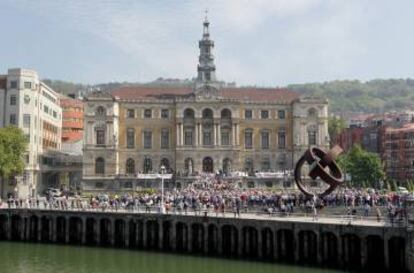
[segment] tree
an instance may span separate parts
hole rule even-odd
[[[329,117],[328,122],[328,131],[330,139],[330,144],[332,145],[337,142],[336,141],[337,136],[346,128],[346,124],[345,120],[339,117],[331,116],[333,117]]]
[[[3,196],[4,190],[4,184],[6,180],[18,174],[22,174],[24,169],[24,165],[23,154],[25,153],[27,145],[27,140],[23,133],[21,129],[12,126],[10,127],[0,128],[0,176],[2,185],[1,190],[1,196]]]
[[[360,145],[354,145],[350,151],[346,154],[339,157],[338,162],[343,171],[351,176],[351,185],[357,187],[367,187],[379,188],[380,186],[379,181],[384,179],[385,175],[381,161],[378,155],[366,151],[362,149]]]

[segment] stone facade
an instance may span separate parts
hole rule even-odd
[[[103,188],[118,189],[123,188],[123,183],[132,188],[137,186],[136,174],[158,172],[162,164],[179,179],[204,172],[222,172],[229,176],[235,172],[243,172],[253,177],[256,172],[278,172],[291,170],[295,162],[309,145],[327,147],[329,142],[327,129],[328,103],[326,99],[320,99],[301,97],[294,91],[282,89],[246,88],[232,88],[221,86],[216,80],[214,60],[212,53],[214,42],[210,40],[209,23],[205,20],[202,40],[199,41],[200,53],[197,78],[193,88],[155,87],[122,87],[110,93],[96,92],[89,94],[85,99],[85,133],[83,181],[84,189],[96,189]]]
[[[40,80],[36,71],[18,68],[16,69],[9,69],[7,75],[0,75],[0,127],[9,126],[16,126],[22,129],[28,140],[27,151],[25,155],[25,168],[24,175],[1,183],[1,187],[0,194],[3,198],[10,194],[23,198],[36,195],[42,181],[41,156],[44,152],[58,150],[61,148],[62,115],[62,110],[59,104],[59,98],[58,94]]]

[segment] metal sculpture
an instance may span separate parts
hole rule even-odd
[[[296,184],[303,194],[309,197],[317,196],[317,197],[321,198],[333,192],[336,188],[336,187],[344,182],[344,178],[343,174],[341,170],[335,161],[336,157],[343,151],[339,146],[336,146],[327,152],[317,147],[311,146],[303,155],[298,161],[295,168],[294,175],[295,180]],[[309,166],[309,177],[314,180],[319,177],[321,180],[329,185],[327,189],[320,193],[315,193],[308,189],[307,188],[302,180],[302,174],[301,170],[306,162]]]

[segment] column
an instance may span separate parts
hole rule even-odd
[[[184,124],[180,123],[180,134],[181,136],[180,141],[180,145],[183,146],[184,144],[184,134],[183,125]]]
[[[337,238],[337,246],[338,250],[337,248],[338,256],[337,258],[338,264],[341,268],[342,267],[344,263],[343,258],[343,248],[342,239],[340,235],[341,234],[336,234]]]
[[[42,233],[42,221],[40,217],[39,218],[38,222],[37,237],[37,241],[39,242],[43,239],[41,238],[42,236],[41,237]]]
[[[218,130],[216,131],[218,132],[217,139],[217,145],[219,146],[223,145],[221,143],[221,126],[219,123],[217,126]]]
[[[51,233],[52,242],[54,242],[54,244],[57,240],[57,229],[56,231],[57,225],[57,221],[56,217],[52,217],[52,222],[51,220],[52,224]]]
[[[274,253],[273,253],[275,261],[276,259],[276,262],[279,258],[278,247],[277,230],[272,231],[273,233],[273,249]]]
[[[213,143],[215,147],[217,144],[217,124],[213,124]]]
[[[142,232],[143,236],[143,247],[144,249],[147,248],[147,227],[146,222],[147,221],[143,220],[143,234]]]
[[[239,228],[237,232],[238,237],[237,238],[238,241],[237,256],[242,257],[244,253],[243,252],[244,247],[243,244],[243,243],[248,241],[245,238],[244,240],[243,228]],[[233,246],[232,244],[232,248],[233,250]],[[248,248],[246,247],[245,247],[246,249]]]
[[[6,232],[6,236],[7,240],[11,240],[11,218],[10,213],[7,217]]]
[[[361,268],[365,268],[367,264],[367,239],[366,237],[362,237],[360,240],[361,246]]]
[[[236,145],[236,126],[234,123],[232,126],[232,144],[233,146]]]
[[[384,237],[384,266],[386,271],[388,271],[390,269],[389,264],[390,266],[389,261],[389,243],[388,245],[389,238],[386,234]]]
[[[139,222],[138,220],[134,220],[135,226],[135,245],[136,247],[140,247],[139,242],[140,244],[139,239],[140,230],[139,227]]]
[[[297,262],[299,261],[299,232],[294,229],[293,228],[294,234],[294,261]]]
[[[198,125],[198,133],[199,131],[198,138],[199,136],[198,142],[201,147],[202,145],[202,128],[200,122]]]
[[[94,226],[95,230],[96,242],[98,246],[100,245],[101,237],[100,233],[101,231],[100,222],[101,222],[99,218],[97,218],[96,221],[96,225]]]
[[[24,221],[24,225],[25,229],[23,233],[24,237],[21,239],[26,240],[30,239],[30,231],[31,233],[30,227],[31,227],[30,225],[31,219],[28,217],[23,219],[26,221]]]
[[[176,146],[180,146],[180,127],[178,122],[176,125]]]
[[[222,237],[222,229],[221,225],[218,226],[217,241],[217,250],[218,254],[222,254],[223,253],[222,244],[223,246]]]
[[[322,238],[321,233],[316,233],[316,237],[317,251],[317,262],[318,264],[322,264],[323,263],[322,260],[323,255],[322,250],[323,249],[322,246]]]
[[[198,147],[199,145],[199,125],[197,122],[195,125],[195,134],[194,138],[195,146]]]
[[[173,220],[171,223],[170,244],[171,250],[174,251],[176,250],[176,224]]]
[[[263,254],[262,252],[263,248],[262,235],[262,233],[260,229],[261,228],[257,229],[257,243],[258,257],[261,258],[262,258]]]
[[[189,225],[188,223],[187,230],[188,234],[187,239],[187,248],[189,253],[191,253],[193,250],[192,245],[193,247],[193,233],[191,222]]]
[[[113,247],[115,244],[115,226],[116,222],[115,219],[111,219],[110,222],[110,229],[109,233],[110,239],[110,243]]]
[[[204,234],[203,234],[204,236],[203,241],[204,253],[207,254],[208,252],[208,224],[206,223],[204,223]]]
[[[158,247],[161,251],[163,248],[163,222],[161,219],[158,226],[159,227],[158,232],[158,241],[159,245]]]
[[[125,246],[126,247],[128,248],[130,244],[130,226],[128,220],[126,220],[125,223],[125,239],[124,237],[125,243],[124,242]]]
[[[81,219],[82,231],[81,243],[84,244],[86,243],[86,229],[87,231],[86,222],[86,218],[82,217]]]
[[[69,217],[66,217],[65,220],[65,243],[69,243],[70,238],[69,234],[70,236],[69,221]]]
[[[240,139],[239,130],[239,125],[237,124],[235,124],[236,129],[235,136],[236,145],[239,145],[239,137]]]

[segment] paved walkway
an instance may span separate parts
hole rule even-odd
[[[264,220],[282,222],[293,222],[314,223],[353,226],[391,227],[402,227],[406,225],[406,220],[404,219],[398,221],[396,220],[393,226],[388,220],[381,219],[379,222],[375,217],[352,216],[346,215],[334,215],[322,214],[318,215],[317,219],[315,220],[312,214],[298,213],[289,214],[281,213],[276,213],[271,215],[266,213],[241,212],[240,215],[235,217],[233,212],[227,211],[224,215],[221,213],[217,214],[211,211],[207,212],[203,211],[195,213],[195,212],[191,210],[186,213],[182,212],[176,213],[167,213],[168,215],[187,216],[200,216],[212,218],[243,219]],[[39,208],[10,208],[13,210],[33,210],[71,212],[111,213],[127,214],[159,214],[159,210],[153,209],[149,212],[144,209],[136,210],[116,209],[94,209],[90,208],[86,209],[77,209],[79,208],[63,210],[61,209]],[[3,207],[2,210],[5,210],[9,208]]]

